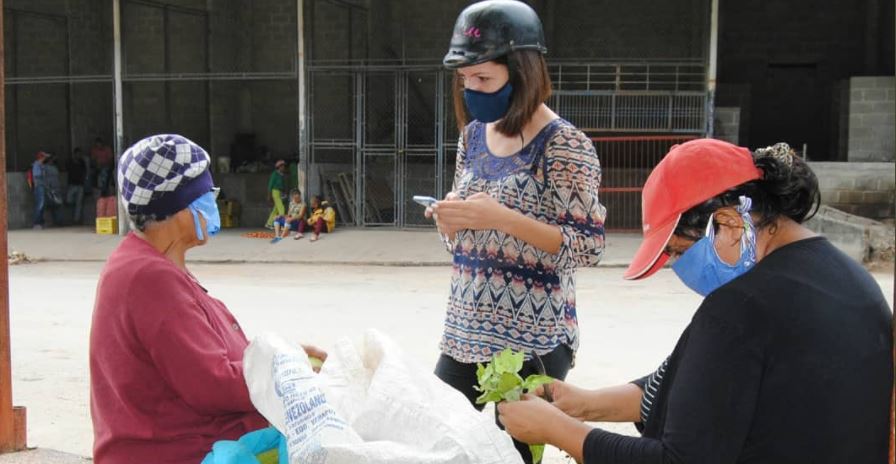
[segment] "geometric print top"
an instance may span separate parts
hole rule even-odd
[[[600,260],[604,247],[604,222],[606,210],[598,201],[601,168],[592,143],[583,133],[563,119],[555,119],[518,153],[505,157],[493,156],[486,144],[484,123],[474,121],[465,128],[467,143],[460,137],[453,191],[463,199],[484,191],[504,205],[540,222],[560,227],[563,243],[557,254],[551,254],[517,238],[497,230],[462,230],[457,232],[453,248],[453,268],[443,336],[440,343],[440,351],[461,363],[489,362],[493,355],[508,347],[525,353],[528,360],[533,352],[542,355],[566,344],[575,352],[579,343],[575,288],[576,269],[581,266],[595,266]]]

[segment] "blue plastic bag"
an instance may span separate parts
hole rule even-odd
[[[214,443],[212,449],[200,464],[260,464],[256,456],[257,455],[278,449],[278,464],[288,464],[288,455],[285,437],[272,427],[270,427],[245,434],[236,441],[230,440],[222,440]]]

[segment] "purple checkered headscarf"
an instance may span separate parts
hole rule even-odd
[[[121,199],[129,215],[147,215],[159,220],[166,218],[185,208],[197,198],[211,190],[214,185],[209,171],[210,158],[207,152],[198,145],[182,136],[173,134],[159,134],[142,139],[124,152],[120,159],[118,175],[118,180],[121,187]]]

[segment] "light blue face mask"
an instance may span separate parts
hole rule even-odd
[[[196,235],[199,241],[204,240],[203,229],[199,217],[200,213],[205,219],[206,223],[206,230],[209,236],[214,236],[219,232],[221,224],[220,216],[216,201],[217,193],[217,188],[201,196],[188,206],[193,216]]]
[[[509,82],[500,89],[493,93],[486,93],[468,89],[464,89],[464,99],[468,110],[473,118],[483,123],[490,123],[498,120],[504,117],[509,109],[513,91],[513,87]]]
[[[709,220],[705,235],[681,255],[672,266],[673,270],[686,285],[697,293],[705,297],[718,288],[752,269],[756,262],[755,253],[756,245],[755,226],[749,213],[751,209],[751,199],[742,195],[737,210],[742,216],[744,223],[744,232],[741,239],[741,253],[737,262],[733,265],[726,263],[719,257],[714,245],[715,230],[712,215]]]

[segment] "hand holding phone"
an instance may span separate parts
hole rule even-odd
[[[430,207],[439,201],[435,198],[430,196],[413,195],[413,201],[425,207]]]

